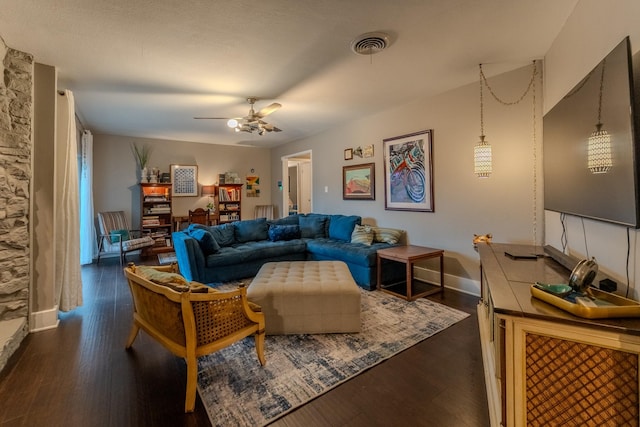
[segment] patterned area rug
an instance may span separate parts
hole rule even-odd
[[[263,426],[274,421],[287,413],[364,371],[469,316],[465,313],[425,299],[409,302],[382,292],[362,290],[362,332],[358,334],[335,334],[267,336],[265,343],[266,366],[260,366],[252,337],[212,354],[199,359],[198,390],[213,426]]]

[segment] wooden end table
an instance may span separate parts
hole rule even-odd
[[[444,250],[414,245],[408,245],[377,250],[377,287],[383,291],[405,299],[411,301],[429,295],[444,291],[444,277],[443,260]],[[435,285],[414,277],[413,268],[415,261],[439,257],[440,279],[439,285]],[[406,264],[406,282],[399,282],[388,284],[382,284],[382,259],[385,259]],[[414,282],[423,282],[428,289],[420,289],[414,288]]]

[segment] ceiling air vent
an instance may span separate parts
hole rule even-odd
[[[389,46],[389,37],[387,34],[380,32],[371,32],[359,36],[351,42],[351,50],[358,55],[372,55],[380,52]]]

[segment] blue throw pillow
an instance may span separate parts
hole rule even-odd
[[[356,225],[361,225],[361,217],[359,216],[331,215],[329,223],[329,238],[335,240],[350,242],[352,234]]]
[[[197,240],[201,249],[205,255],[209,255],[218,252],[220,248],[220,246],[216,241],[212,233],[205,229],[200,228],[195,230],[189,235]]]
[[[267,223],[270,225],[298,225],[299,223],[298,214],[293,214],[295,215],[291,215],[281,218],[272,220],[268,220]]]
[[[218,244],[222,247],[229,246],[236,243],[235,236],[235,228],[232,222],[225,224],[209,227],[209,230]]]
[[[238,242],[242,243],[250,241],[268,240],[268,225],[265,218],[257,218],[259,219],[238,221],[233,223],[235,230],[235,237]]]
[[[297,239],[301,237],[300,229],[299,225],[273,225],[269,227],[268,235],[270,241],[290,240]]]
[[[326,232],[325,230],[327,217],[322,215],[309,214],[305,215],[299,215],[299,224],[301,233],[301,237],[306,238],[322,238],[326,237]]]
[[[129,240],[130,236],[128,230],[124,229],[122,230],[114,230],[110,232],[110,240],[112,244],[116,244],[120,242],[121,241],[123,242]]]

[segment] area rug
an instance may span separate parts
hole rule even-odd
[[[265,426],[298,407],[379,363],[466,318],[468,314],[425,299],[409,302],[382,292],[362,290],[362,332],[357,334],[334,334],[267,336],[265,342],[266,366],[259,365],[252,336],[213,354],[200,358],[198,364],[198,390],[213,426]]]

